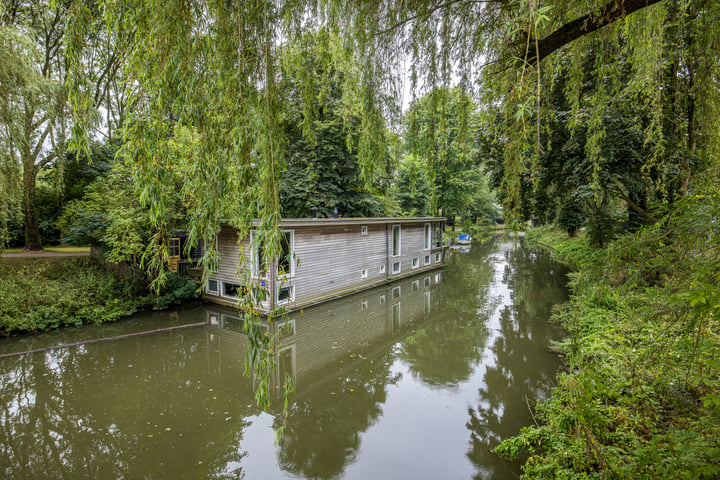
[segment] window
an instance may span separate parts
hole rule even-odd
[[[435,252],[435,262],[440,262],[442,259],[442,254],[441,252],[437,252],[436,254]]]
[[[223,282],[223,290],[222,295],[229,297],[239,297],[248,293],[246,287],[236,283],[227,282]]]
[[[400,262],[394,262],[392,266],[392,270],[393,274],[395,274],[400,273],[401,269],[401,265]]]
[[[282,304],[290,302],[294,300],[293,296],[294,296],[294,286],[282,286],[277,291],[277,304]]]
[[[392,230],[392,256],[401,256],[401,225],[393,225]]]
[[[401,296],[401,287],[399,286],[392,288],[392,297],[393,299],[398,298]]]
[[[180,238],[175,237],[169,239],[168,252],[168,256],[171,258],[180,258]]]
[[[419,280],[416,280],[412,282],[411,287],[411,292],[414,292],[419,290]]]
[[[364,225],[362,226],[361,227],[361,235],[363,236],[367,236],[368,232],[368,227]]]
[[[380,266],[380,273],[385,273],[386,269],[386,267],[384,264]]]
[[[368,307],[368,303],[367,301],[363,301],[361,304],[361,311],[364,310],[366,310]]]
[[[380,305],[385,304],[386,299],[385,295],[381,295],[379,298],[379,303],[382,304]]]
[[[213,279],[209,279],[207,285],[206,291],[209,293],[213,293],[217,294],[218,292],[218,281]]]
[[[280,242],[281,252],[278,262],[277,267],[278,268],[277,273],[278,276],[291,276],[294,274],[293,261],[294,233],[293,231],[284,231]]]
[[[442,234],[440,226],[438,223],[435,227],[434,243],[434,247],[441,247],[442,245]]]
[[[362,269],[361,272],[361,278],[363,279],[367,279],[368,275],[367,273],[367,269]]]
[[[425,255],[424,258],[424,265],[426,266],[430,264],[431,262],[431,256],[429,255]]]
[[[430,286],[431,282],[431,278],[429,276],[424,278],[424,284],[423,282],[424,287],[426,287]]]
[[[419,267],[419,257],[416,257],[412,259],[412,269],[415,269]]]
[[[400,317],[400,303],[398,302],[392,306],[392,331],[397,333],[400,329],[401,320]]]
[[[426,314],[430,313],[431,309],[431,294],[430,290],[425,292],[424,301],[424,309]]]
[[[252,248],[251,252],[252,262],[252,275],[257,278],[265,278],[267,269],[267,259],[265,258],[264,247],[264,242],[260,237],[260,235],[253,231],[251,234],[251,242]]]
[[[280,254],[277,260],[277,265],[276,276],[281,277],[290,276],[294,276],[294,264],[293,260],[294,254],[294,231],[283,231],[280,240]],[[266,278],[267,266],[267,259],[265,253],[265,243],[256,232],[251,232],[251,242],[252,248],[251,252],[252,262],[252,273],[255,278]]]
[[[430,223],[426,223],[425,225],[424,223],[424,249],[428,251],[431,247],[431,227]]]
[[[442,277],[440,273],[439,273],[435,275],[435,283],[441,283]]]

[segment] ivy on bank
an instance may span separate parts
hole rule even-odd
[[[517,458],[522,450],[531,453],[524,470],[524,478],[717,478],[720,474],[720,364],[717,353],[720,343],[720,228],[720,195],[710,178],[662,221],[635,234],[624,236],[603,250],[594,250],[585,239],[560,239],[542,231],[541,243],[550,244],[562,261],[574,266],[576,271],[571,275],[572,299],[556,312],[554,319],[564,325],[569,335],[562,345],[566,358],[566,372],[560,374],[551,398],[537,407],[538,425],[523,429],[518,436],[504,441],[495,451],[506,457]]]
[[[0,262],[0,291],[4,292],[0,299],[0,334],[31,333],[67,326],[77,326],[87,323],[101,323],[110,322],[148,308],[163,309],[195,297],[196,284],[183,277],[172,274],[158,296],[150,293],[147,287],[147,277],[136,272],[121,272],[115,267],[106,266],[93,259],[83,258],[69,258],[58,262],[40,258],[18,262]]]

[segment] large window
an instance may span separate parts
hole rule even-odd
[[[265,278],[267,269],[267,260],[265,257],[264,246],[264,242],[256,232],[251,232],[251,239],[252,275],[257,278]]]
[[[401,225],[393,225],[392,230],[392,256],[401,256]]]
[[[434,247],[438,248],[442,246],[442,234],[440,226],[438,223],[435,227],[434,243]]]
[[[280,254],[278,257],[276,267],[276,276],[281,277],[294,275],[294,264],[293,260],[294,254],[294,231],[283,231],[280,240]],[[265,278],[267,270],[267,261],[265,249],[265,242],[259,238],[259,236],[254,231],[251,235],[252,253],[252,273],[255,278]]]
[[[431,247],[431,227],[430,223],[426,223],[425,225],[424,223],[424,249],[428,251]]]
[[[248,289],[244,286],[237,283],[231,282],[223,282],[222,285],[223,286],[222,295],[228,297],[239,297],[243,295],[248,295]]]
[[[293,231],[284,231],[280,241],[281,253],[278,262],[278,268],[277,275],[280,276],[293,275],[294,271],[293,266],[293,251],[294,235]]]

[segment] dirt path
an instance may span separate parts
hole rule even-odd
[[[27,252],[11,253],[7,253],[0,255],[1,257],[6,258],[25,258],[48,257],[77,257],[90,256],[90,252],[51,252],[39,251],[37,252]]]

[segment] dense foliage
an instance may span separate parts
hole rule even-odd
[[[393,169],[393,160],[387,148],[379,153],[381,166],[375,177],[366,179],[358,159],[357,150],[353,148],[360,123],[360,116],[343,104],[343,91],[348,77],[352,75],[353,61],[339,56],[340,40],[323,30],[314,35],[311,31],[286,46],[283,52],[282,80],[279,87],[283,98],[284,117],[282,122],[287,160],[279,178],[281,210],[283,217],[298,218],[313,216],[330,217],[336,208],[339,215],[347,217],[381,216],[387,213],[385,195]]]
[[[662,231],[659,242],[704,258],[690,211],[705,214],[693,201],[692,179],[706,177],[720,156],[720,32],[720,3],[713,0],[640,0],[376,1],[370,2],[279,0],[165,2],[161,7],[149,0],[48,2],[41,0],[0,2],[0,248],[7,241],[9,226],[23,215],[27,248],[40,248],[36,185],[40,170],[54,163],[63,164],[65,147],[89,150],[90,131],[105,123],[108,137],[123,137],[121,157],[131,199],[112,197],[118,216],[114,236],[120,246],[145,244],[146,264],[162,284],[169,236],[181,209],[192,246],[203,240],[208,248],[202,261],[206,274],[218,262],[213,240],[223,221],[238,227],[243,237],[256,227],[267,257],[280,255],[283,234],[278,230],[284,201],[299,212],[312,203],[337,203],[335,181],[354,194],[363,186],[387,187],[389,151],[400,135],[401,109],[409,82],[411,114],[406,117],[406,150],[422,161],[429,188],[430,212],[474,217],[473,207],[488,196],[473,198],[483,180],[478,159],[500,159],[493,171],[503,192],[504,214],[511,220],[559,221],[572,233],[584,215],[592,244],[605,245],[621,232],[644,227],[637,241]],[[89,198],[73,204],[77,227],[102,218],[102,184],[88,188]],[[645,288],[664,288],[659,260],[648,259],[625,274],[650,281]],[[694,294],[689,304],[712,306],[711,282],[704,277],[681,287]],[[259,333],[254,351],[264,363],[273,344]],[[662,332],[629,330],[628,338],[641,343]],[[286,54],[295,41],[312,49],[316,55]],[[145,226],[140,235],[124,240],[122,232],[133,232],[137,217]],[[637,250],[633,242],[619,243],[617,257]],[[317,43],[305,41],[307,31],[321,33]],[[478,119],[470,115],[470,98],[482,114]],[[377,197],[361,196],[369,211]],[[629,390],[621,398],[644,403]],[[589,451],[596,445],[581,426]],[[685,249],[684,231],[696,242]],[[622,307],[636,296],[620,297]],[[108,114],[100,121],[100,104]],[[407,211],[421,208],[406,203]]]
[[[717,478],[720,473],[720,365],[717,354],[720,343],[720,275],[717,266],[720,261],[720,204],[715,175],[690,184],[692,193],[656,224],[625,235],[602,250],[593,249],[585,238],[558,242],[558,236],[541,236],[542,243],[554,243],[559,257],[577,268],[572,278],[573,299],[554,315],[568,331],[568,337],[561,345],[566,354],[566,372],[559,377],[551,399],[538,407],[539,425],[524,429],[519,436],[504,442],[497,451],[512,458],[524,450],[533,454],[525,467],[525,478]]]
[[[0,299],[0,334],[31,333],[66,326],[110,322],[147,308],[166,308],[195,297],[196,283],[174,274],[159,295],[151,294],[147,288],[147,277],[141,273],[108,266],[89,258],[73,258],[60,260],[39,258],[0,262],[0,290],[4,292]]]
[[[449,218],[453,225],[455,216],[475,219],[479,216],[492,218],[495,214],[495,199],[483,170],[478,140],[478,110],[468,95],[460,89],[439,88],[412,102],[404,118],[404,149],[410,155],[421,160],[423,173],[429,183],[429,204],[425,210],[434,215],[441,213]],[[411,169],[410,174],[418,176]]]

